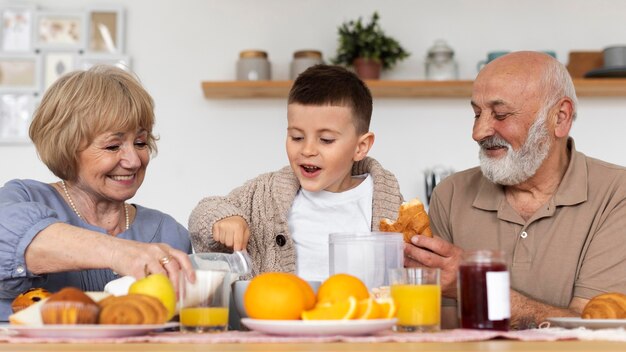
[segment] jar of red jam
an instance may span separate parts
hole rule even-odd
[[[462,329],[485,329],[505,331],[509,330],[510,310],[510,283],[508,269],[503,251],[493,250],[474,250],[465,252],[459,268],[458,279],[458,295],[459,315]]]

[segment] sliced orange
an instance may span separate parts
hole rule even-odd
[[[380,312],[380,316],[378,316],[382,319],[390,319],[395,317],[396,315],[396,307],[394,302],[392,298],[389,298],[385,299],[380,299],[376,300],[379,306]]]
[[[355,297],[351,296],[346,299],[335,302],[331,304],[325,304],[316,306],[314,309],[302,312],[302,320],[346,320],[353,319],[357,313],[357,301]]]
[[[381,309],[379,304],[372,298],[369,298],[358,301],[356,319],[377,319],[381,317]]]

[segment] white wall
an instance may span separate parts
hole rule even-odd
[[[223,194],[260,173],[276,169],[287,164],[284,149],[286,103],[282,100],[206,100],[199,85],[204,80],[232,80],[239,50],[259,47],[269,52],[275,79],[287,79],[289,63],[294,50],[309,48],[320,49],[326,58],[333,57],[337,39],[336,27],[344,21],[380,11],[382,28],[398,39],[413,55],[385,77],[397,79],[423,79],[423,59],[428,48],[438,38],[446,39],[455,50],[462,78],[474,78],[476,64],[489,50],[555,50],[559,59],[565,63],[570,50],[599,50],[609,45],[626,44],[626,2],[607,0],[437,0],[313,0],[133,0],[108,2],[123,4],[127,10],[127,53],[132,56],[133,67],[155,100],[160,153],[151,163],[144,185],[132,201],[170,213],[186,226],[191,209],[205,195]],[[477,148],[471,139],[472,113],[467,99],[376,99],[372,127],[378,138],[371,153],[398,176],[405,198],[424,197],[422,170],[437,164],[451,166],[458,170],[477,165]],[[622,98],[581,98],[578,119],[572,132],[579,149],[590,155],[626,166],[626,100]],[[56,180],[37,158],[32,145],[0,146],[0,184],[14,178],[31,178],[51,182]],[[79,8],[102,0],[32,1],[45,6]]]

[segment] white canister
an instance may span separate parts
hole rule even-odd
[[[299,74],[303,72],[308,68],[315,65],[319,64],[323,64],[322,53],[316,50],[302,50],[294,52],[293,57],[290,68],[290,79],[295,80]]]
[[[237,62],[237,72],[236,74],[237,80],[249,81],[270,80],[271,78],[271,66],[266,52],[259,50],[246,50],[241,52],[240,51],[239,59]]]

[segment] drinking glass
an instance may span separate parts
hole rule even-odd
[[[440,330],[441,320],[441,299],[440,270],[437,268],[403,268],[390,270],[391,290],[391,295],[396,306],[398,321],[394,329],[401,332],[431,332]]]
[[[218,270],[195,270],[196,278],[195,283],[189,282],[185,276],[181,275],[179,288],[180,312],[180,327],[181,331],[190,332],[215,332],[226,331],[228,324],[230,288],[230,272]]]

